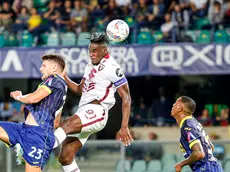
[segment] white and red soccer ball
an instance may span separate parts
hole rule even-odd
[[[128,24],[124,21],[119,19],[114,19],[116,20],[112,20],[107,26],[106,29],[106,33],[110,40],[114,42],[121,42],[123,41],[128,37],[129,33],[129,28]]]

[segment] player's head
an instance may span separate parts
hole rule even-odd
[[[101,60],[108,52],[108,46],[109,42],[107,37],[105,33],[104,32],[100,33],[99,33],[95,32],[97,33],[92,33],[92,35],[90,37],[90,41],[89,48],[88,46],[91,61],[93,65],[95,65],[99,64]]]
[[[63,71],[65,67],[65,62],[62,56],[57,54],[47,54],[43,56],[42,57],[43,62],[41,67],[40,70],[42,74],[42,80],[44,80],[49,76],[52,74],[61,74]]]
[[[173,105],[173,107],[171,113],[171,114],[174,118],[181,115],[182,114],[188,116],[193,114],[195,110],[196,106],[196,105],[195,101],[191,98],[187,96],[182,96],[180,97],[179,97]]]

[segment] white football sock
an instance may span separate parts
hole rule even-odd
[[[73,161],[70,165],[62,166],[64,171],[65,172],[80,172],[80,170],[75,160],[73,160]]]
[[[66,138],[67,137],[65,132],[64,131],[61,127],[58,127],[54,133],[55,137],[55,143],[53,147],[53,149],[59,146]]]

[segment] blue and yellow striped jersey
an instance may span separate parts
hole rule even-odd
[[[50,94],[45,98],[39,102],[34,104],[27,104],[24,109],[25,113],[25,119],[30,111],[39,125],[39,126],[47,130],[53,130],[54,120],[56,116],[60,113],[64,105],[66,97],[67,91],[67,87],[66,83],[63,78],[57,75],[50,75],[47,79],[42,82],[38,87],[42,87],[46,89]]]
[[[180,126],[181,135],[180,138],[180,146],[185,158],[187,158],[192,154],[192,150],[191,149],[194,144],[200,141],[201,145],[202,145],[205,156],[204,158],[198,161],[191,165],[190,166],[193,171],[196,171],[197,169],[204,168],[204,170],[208,171],[209,170],[209,166],[211,167],[209,162],[217,161],[216,160],[216,159],[213,155],[211,145],[209,141],[208,135],[205,132],[202,126],[196,119],[191,116],[188,116],[181,121]]]

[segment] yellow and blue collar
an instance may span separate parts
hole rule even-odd
[[[186,117],[182,119],[179,126],[181,127],[179,128],[181,128],[183,124],[185,121],[185,120],[190,119],[194,118],[192,117],[194,116],[186,116]]]

